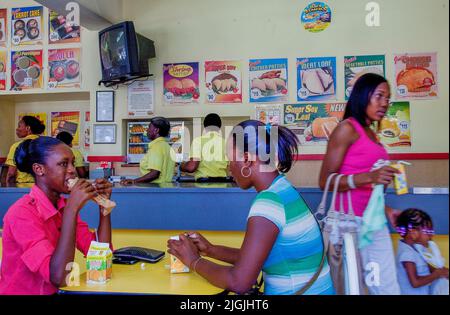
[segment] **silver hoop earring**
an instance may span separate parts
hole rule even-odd
[[[247,178],[248,178],[252,175],[252,171],[250,167],[242,167],[241,169],[241,173],[242,177]],[[249,173],[248,175],[244,175],[244,171],[243,170],[245,169],[249,169]]]

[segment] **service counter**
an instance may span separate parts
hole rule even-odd
[[[118,184],[114,184],[112,199],[118,204],[112,213],[112,225],[114,229],[153,230],[204,230],[227,231],[244,231],[249,209],[256,195],[256,191],[252,189],[247,191],[242,190],[233,183],[172,183],[161,185],[147,184],[125,187]],[[393,208],[404,209],[410,207],[420,208],[428,212],[434,221],[436,234],[449,234],[449,209],[448,188],[411,189],[409,194],[397,196],[393,189],[388,189],[386,196],[387,204]],[[1,221],[9,206],[29,191],[29,184],[28,187],[0,188],[0,217]],[[297,188],[311,209],[315,211],[321,199],[322,193],[319,188]],[[90,201],[81,212],[81,216],[92,228],[97,226],[99,213],[96,205]]]

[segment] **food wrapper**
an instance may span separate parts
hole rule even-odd
[[[190,270],[187,266],[182,263],[176,256],[172,255],[170,257],[170,269],[171,273],[188,273]],[[179,241],[179,236],[174,236],[169,239],[175,240]]]
[[[395,174],[394,181],[394,187],[396,190],[396,194],[398,195],[407,194],[408,192],[407,178],[406,177],[405,166],[402,164],[399,163],[390,165],[394,168],[398,169],[401,173]]]
[[[102,214],[105,216],[109,214],[116,205],[117,204],[113,201],[109,200],[109,199],[102,195],[99,195],[93,198],[93,199],[98,205],[102,207]],[[77,182],[79,178],[74,178],[76,179],[69,179],[68,181],[69,189],[71,190]]]
[[[88,284],[104,284],[111,279],[112,273],[112,252],[108,243],[103,243],[92,241],[90,245],[88,253],[86,259],[86,280]]]

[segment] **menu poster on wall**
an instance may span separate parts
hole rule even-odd
[[[282,124],[283,105],[256,105],[255,108],[256,116],[255,114],[255,119],[260,121],[264,123],[265,124],[278,125]]]
[[[31,89],[42,88],[43,84],[42,66],[43,64],[43,50],[31,50],[29,51],[13,51],[11,54],[11,90],[19,91],[27,89]]]
[[[44,136],[49,134],[48,130],[47,119],[47,113],[45,112],[33,113],[35,112],[28,112],[24,113],[20,113],[18,119],[19,122],[24,116],[31,116],[37,118],[45,127],[45,131],[41,134],[44,135]]]
[[[68,49],[49,49],[48,52],[49,79],[48,86],[49,89],[58,88],[73,88],[71,87],[79,88],[81,84],[80,64],[81,52],[80,48],[72,48]]]
[[[336,99],[336,57],[315,57],[313,58],[297,58],[297,101],[307,101]]]
[[[87,151],[90,147],[90,136],[91,130],[90,115],[90,111],[86,111],[88,112],[85,112],[84,129],[84,147]]]
[[[359,78],[363,75],[367,73],[373,73],[378,74],[384,77],[385,75],[385,55],[367,55],[365,56],[347,56],[344,58],[345,78],[345,100],[348,100],[354,85]]]
[[[412,54],[398,54],[394,55],[396,93],[398,99],[406,98],[415,99],[434,99],[438,97],[437,59],[437,53],[416,53]]]
[[[163,91],[165,103],[172,104],[197,103],[200,96],[199,85],[199,62],[195,63],[186,63],[164,64],[163,67],[163,77],[164,91]]]
[[[5,51],[0,51],[0,90],[6,90],[6,86],[7,70],[7,52]]]
[[[7,30],[8,32],[7,19],[7,9],[0,9],[0,47],[6,47],[7,45],[7,41],[8,35]]]
[[[79,141],[80,111],[74,111],[72,112],[51,112],[51,136],[54,137],[60,132],[64,131],[70,133],[73,137],[73,141],[72,143],[74,147],[78,147],[80,142]]]
[[[154,111],[154,80],[146,80],[144,81],[136,81],[128,86],[128,115],[130,116],[139,117],[152,115]]]
[[[79,10],[74,10],[71,14],[72,18],[62,15],[55,11],[49,10],[49,44],[71,43],[75,43],[80,42],[80,25],[78,25],[74,22],[80,20],[79,14]],[[74,16],[75,13],[79,16]]]
[[[300,18],[304,28],[308,31],[313,33],[320,32],[326,29],[331,23],[331,18],[332,14],[331,10],[327,4],[323,2],[313,2],[308,5],[302,12]]]
[[[339,123],[343,118],[345,111],[346,103],[324,103],[320,104],[316,103],[305,103],[303,104],[286,104],[284,108],[284,124],[291,129],[299,138],[301,145],[327,145],[327,142],[330,136]]]
[[[379,136],[382,143],[390,147],[407,146],[411,146],[410,115],[410,102],[393,102],[389,107],[388,111],[385,116],[381,121],[378,126],[377,132]]]
[[[250,89],[249,93],[250,97],[250,102],[284,102],[288,101],[288,59],[284,58],[285,59],[251,59],[249,62],[249,85]]]
[[[242,103],[242,86],[241,61],[205,61],[205,79],[207,91],[206,100],[207,103]]]
[[[19,45],[41,45],[43,37],[42,35],[43,25],[43,13],[44,11],[42,6],[33,6],[35,7],[12,8],[11,28],[12,44],[16,46]]]

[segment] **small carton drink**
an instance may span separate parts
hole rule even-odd
[[[86,264],[87,270],[86,275],[88,284],[103,284],[111,279],[112,271],[112,251],[111,251],[108,243],[103,243],[92,241],[90,245],[89,250],[87,256]]]
[[[190,271],[188,267],[181,262],[178,258],[173,255],[171,255],[170,260],[170,267],[171,273],[186,273]],[[179,236],[174,236],[169,239],[175,240],[179,241]]]
[[[405,167],[402,163],[392,164],[391,166],[399,170],[401,172],[397,174],[395,174],[394,183],[394,187],[396,190],[396,194],[398,195],[407,194],[408,192],[407,178],[406,177]]]

